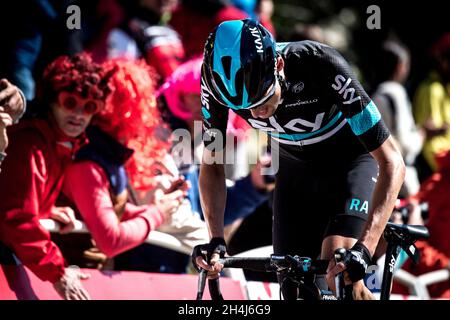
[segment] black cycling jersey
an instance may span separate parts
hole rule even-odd
[[[280,156],[294,159],[305,159],[310,155],[317,156],[332,154],[336,151],[350,150],[359,154],[375,150],[388,138],[389,132],[382,120],[376,106],[366,93],[344,58],[334,49],[329,46],[312,41],[301,41],[289,43],[277,43],[277,51],[284,60],[285,79],[282,83],[282,101],[273,116],[267,119],[253,118],[249,109],[234,111],[253,127],[267,132],[273,140],[279,141]],[[206,148],[220,150],[225,141],[217,142],[218,130],[223,138],[225,135],[229,108],[216,102],[202,77],[203,138]]]

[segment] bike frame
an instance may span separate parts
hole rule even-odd
[[[328,267],[328,261],[322,260],[314,260],[307,257],[289,256],[291,255],[283,256],[272,255],[271,257],[258,257],[254,258],[244,257],[230,257],[219,260],[224,266],[224,268],[239,268],[257,271],[268,272],[278,272],[283,271],[286,276],[298,284],[300,289],[300,283],[309,289],[308,284],[304,283],[305,276],[312,275],[323,274],[324,268]],[[392,223],[388,223],[384,232],[384,237],[388,243],[381,287],[380,300],[389,300],[391,287],[395,265],[401,249],[402,249],[417,263],[418,257],[414,242],[419,239],[425,239],[429,236],[428,231],[425,227],[421,226],[396,225]],[[336,298],[339,300],[346,300],[350,298],[346,292],[344,282],[344,275],[341,273],[336,276],[335,282],[336,284]],[[223,300],[220,290],[219,283],[219,278],[207,281],[209,282],[210,295],[213,300]],[[200,272],[197,300],[201,300],[206,281],[207,273],[205,269]],[[334,256],[336,263],[342,261],[346,253],[346,249],[341,248],[336,250]]]
[[[393,242],[389,242],[387,248],[386,252],[386,256],[384,265],[382,281],[380,297],[380,300],[385,301],[390,299],[391,289],[391,285],[393,277],[394,270],[395,264],[400,253],[401,247],[399,243]]]

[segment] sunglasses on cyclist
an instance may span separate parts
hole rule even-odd
[[[276,87],[278,82],[278,80],[275,76],[275,80],[274,82],[268,90],[266,94],[258,101],[247,107],[247,109],[254,109],[259,107],[263,105],[272,98],[275,94]]]
[[[58,101],[60,106],[67,110],[72,111],[76,110],[80,106],[82,106],[83,113],[87,115],[91,115],[97,113],[103,108],[104,104],[101,100],[87,99],[82,99],[79,95],[67,92],[61,92],[58,97]]]

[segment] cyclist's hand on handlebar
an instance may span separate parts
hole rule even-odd
[[[208,271],[208,278],[213,279],[219,277],[219,273],[222,271],[223,265],[219,263],[219,259],[224,257],[226,252],[226,244],[223,238],[216,237],[211,239],[210,243],[195,246],[193,250],[192,257],[192,262],[194,266],[197,270],[204,269]]]
[[[342,261],[338,263],[332,268],[330,268],[327,274],[327,282],[333,285],[330,287],[334,288],[334,279],[340,272],[344,272],[344,277],[346,284],[353,283],[363,279],[365,276],[367,269],[371,262],[371,255],[369,251],[363,244],[358,242],[350,250],[346,250],[345,256],[344,256]]]
[[[376,300],[376,299],[372,292],[366,287],[362,281],[353,284],[353,288],[352,292],[353,300]]]
[[[329,265],[327,271],[326,279],[329,287],[333,292],[337,292],[336,291],[335,279],[338,274],[343,272],[345,271],[346,267],[344,263],[340,262],[336,264],[334,260],[330,260]],[[351,282],[347,274],[345,273],[344,273],[344,277],[345,285],[347,285],[351,284]]]

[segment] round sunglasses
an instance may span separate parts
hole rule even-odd
[[[59,105],[66,109],[66,110],[73,111],[78,108],[76,107],[82,106],[83,113],[87,115],[91,115],[97,113],[102,109],[104,105],[102,101],[90,99],[82,99],[79,95],[67,92],[61,92],[58,97]]]

